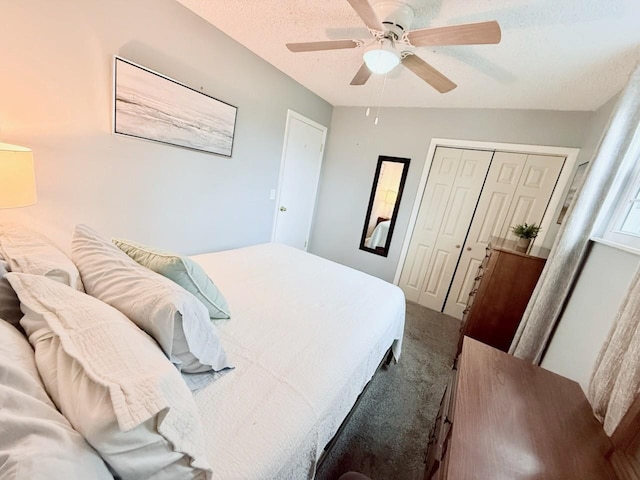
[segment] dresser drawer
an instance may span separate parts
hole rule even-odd
[[[426,466],[424,480],[438,478],[438,472],[442,471],[441,466],[442,460],[446,454],[449,440],[453,423],[453,417],[457,387],[457,370],[452,368],[452,376],[442,398],[439,411],[429,436],[428,448],[425,457]]]

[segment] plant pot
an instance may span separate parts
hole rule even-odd
[[[515,250],[522,253],[527,253],[528,250],[532,240],[533,239],[529,238],[519,237],[516,243]]]

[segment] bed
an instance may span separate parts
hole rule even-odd
[[[176,409],[153,406],[158,416],[125,428],[121,422],[117,435],[127,435],[127,428],[151,438],[145,445],[155,446],[159,437],[168,453],[182,452],[171,466],[197,473],[193,478],[209,478],[209,470],[192,459],[200,458],[208,462],[214,479],[313,479],[318,461],[387,353],[397,360],[400,356],[404,329],[405,299],[401,289],[377,278],[302,251],[280,244],[266,244],[189,257],[203,268],[224,295],[231,311],[231,318],[213,321],[233,369],[226,369],[210,383],[192,393],[183,384],[179,390],[186,393],[188,400],[175,398]],[[72,261],[38,236],[7,230],[0,242],[5,260],[12,258],[13,273],[7,271],[9,264],[0,258],[0,300],[12,285],[31,312],[13,325],[40,318],[41,326],[26,332],[34,336],[48,323],[54,333],[44,335],[42,345],[56,344],[66,356],[81,344],[70,336],[110,329],[132,333],[127,343],[119,333],[104,352],[73,354],[68,358],[87,372],[93,389],[120,382],[100,383],[110,372],[109,363],[117,364],[122,392],[138,390],[125,382],[130,372],[163,379],[173,378],[171,385],[183,383],[177,371],[162,354],[160,340],[158,345],[123,314],[88,293],[94,272],[81,268],[82,278]],[[69,452],[74,461],[65,463],[67,478],[86,476],[83,469],[93,470],[101,457],[112,468],[117,460],[134,471],[144,451],[135,448],[123,453],[122,460],[104,457],[101,443],[104,435],[94,438],[77,426],[76,407],[95,408],[76,396],[74,383],[51,390],[45,378],[62,373],[65,364],[52,362],[36,365],[48,391],[41,386],[31,356],[29,343],[15,330],[15,342],[5,335],[0,345],[0,364],[12,366],[19,386],[31,382],[38,403],[56,423],[51,431],[68,431],[73,437],[68,441],[85,453]],[[23,433],[27,447],[35,436],[21,420],[20,403],[11,403],[17,411],[0,409],[0,426],[17,419],[20,431],[17,438],[0,444],[0,476],[8,469],[25,468],[14,455]],[[137,341],[149,351],[134,364],[117,363],[108,356],[123,350],[127,363],[136,355],[124,344]],[[7,406],[16,393],[9,376],[2,375],[0,385],[0,404]],[[163,441],[161,425],[179,427],[185,447]],[[154,279],[160,276],[135,263],[109,241],[97,240],[103,248],[109,249]],[[47,469],[48,461],[63,463],[38,455],[28,467]],[[135,295],[135,303],[149,303],[145,298],[154,288],[148,288]],[[86,315],[73,327],[70,322],[75,309]],[[177,414],[187,404],[194,405],[188,418]],[[119,269],[112,259],[105,265],[112,273]],[[95,478],[112,478],[102,465],[102,471]],[[190,295],[163,277],[161,282]],[[32,313],[46,304],[42,318]],[[43,319],[51,312],[64,320]],[[24,367],[15,367],[15,357],[25,361]],[[142,364],[159,365],[158,374]],[[113,411],[109,403],[102,405],[113,418]],[[117,284],[124,280],[123,271],[116,274]],[[99,356],[98,364],[83,358]],[[117,411],[110,426],[121,420]],[[193,453],[191,443],[204,449]],[[160,474],[152,478],[175,478]],[[150,471],[159,471],[148,461]],[[191,468],[183,462],[192,458]],[[200,304],[208,323],[207,310]],[[100,351],[104,342],[94,344]],[[101,272],[94,275],[104,282]],[[101,425],[102,414],[95,414]],[[82,436],[95,450],[85,445]],[[11,328],[2,320],[2,328]],[[93,330],[92,322],[101,324]],[[127,478],[141,478],[134,473]]]
[[[315,464],[390,347],[395,358],[399,359],[404,326],[405,302],[402,290],[375,277],[283,245],[266,244],[251,247],[190,257],[203,267],[224,293],[232,311],[232,320],[217,322],[228,355],[235,364],[236,369],[195,394],[208,442],[209,460],[214,470],[214,479],[313,478]]]

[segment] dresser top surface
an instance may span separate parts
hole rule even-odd
[[[498,237],[491,237],[489,241],[489,246],[493,249],[503,251],[514,254],[527,257],[533,257],[543,259],[547,259],[550,253],[550,249],[542,247],[536,246],[535,243],[525,253],[516,249],[517,241]]]
[[[615,477],[605,455],[613,446],[594,416],[586,397],[577,383],[466,337],[459,361],[458,382],[450,443],[450,465],[448,477],[456,480],[475,479],[509,480],[532,479],[606,479]]]

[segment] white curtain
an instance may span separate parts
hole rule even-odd
[[[608,203],[607,197],[612,188],[617,173],[625,168],[631,168],[640,156],[640,66],[630,78],[625,88],[621,93],[606,130],[590,163],[583,182],[559,232],[539,281],[525,312],[510,348],[510,353],[537,364],[541,361],[556,324],[562,313],[589,248],[589,239],[602,206]]]
[[[611,435],[629,409],[635,398],[640,392],[640,269],[635,276],[619,311],[616,319],[596,362],[589,386],[588,397],[597,417],[602,421],[606,432]]]

